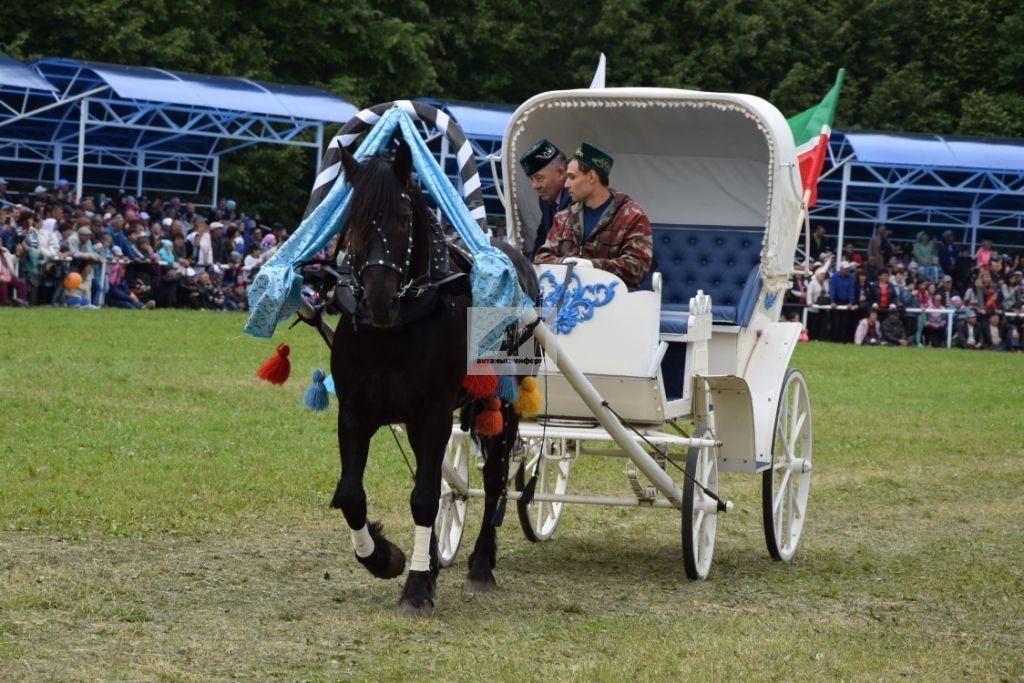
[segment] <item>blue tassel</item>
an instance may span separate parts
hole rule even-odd
[[[514,403],[518,398],[518,388],[515,375],[501,375],[498,379],[498,386],[494,394],[507,403]]]
[[[336,395],[335,385],[333,375],[328,375],[324,381],[325,386],[327,391],[331,394]]]
[[[312,381],[305,391],[304,398],[305,405],[310,409],[314,411],[325,411],[329,406],[329,401],[327,389],[324,384],[325,374],[319,367],[312,372]]]

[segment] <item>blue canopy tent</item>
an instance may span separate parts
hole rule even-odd
[[[358,110],[341,98],[321,89],[259,82],[246,79],[179,73],[148,67],[132,67],[47,57],[24,64],[0,55],[0,172],[5,178],[45,184],[62,177],[75,179],[77,186],[145,191],[200,193],[204,180],[211,180],[210,195],[216,202],[220,157],[258,143],[275,143],[311,148],[317,161],[322,148],[324,126],[344,122]]]
[[[810,213],[812,224],[822,223],[839,241],[869,239],[878,223],[891,228],[894,238],[912,240],[918,231],[927,230],[935,237],[951,229],[957,242],[968,245],[973,252],[982,239],[991,239],[998,248],[1024,248],[1024,141],[945,136],[843,131],[833,131],[828,155],[819,185],[819,201]]]

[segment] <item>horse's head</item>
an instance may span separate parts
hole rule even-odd
[[[402,286],[412,279],[413,230],[414,214],[417,208],[413,201],[414,193],[411,186],[412,161],[410,147],[401,140],[393,163],[379,156],[360,163],[346,150],[342,149],[342,164],[352,189],[343,233],[347,242],[347,253],[353,274],[363,291],[358,305],[374,327],[385,329],[399,325],[399,300]]]

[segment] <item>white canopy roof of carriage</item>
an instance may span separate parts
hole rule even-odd
[[[555,91],[538,94],[519,107],[509,121],[504,135],[502,159],[510,234],[514,240],[532,239],[540,215],[536,197],[517,159],[542,136],[554,142],[568,157],[582,140],[604,148],[614,157],[611,186],[628,194],[643,206],[653,223],[767,228],[762,261],[763,275],[774,278],[791,273],[799,231],[798,224],[802,191],[792,135],[783,115],[769,102],[755,96],[654,88],[614,88]]]

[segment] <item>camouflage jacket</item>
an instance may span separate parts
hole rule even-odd
[[[535,254],[534,263],[559,263],[564,257],[574,256],[591,260],[595,267],[615,274],[632,287],[637,286],[651,268],[653,251],[652,231],[648,217],[642,208],[626,194],[612,190],[612,201],[587,239],[583,242],[583,204],[579,202],[573,203],[556,215],[546,241]]]

